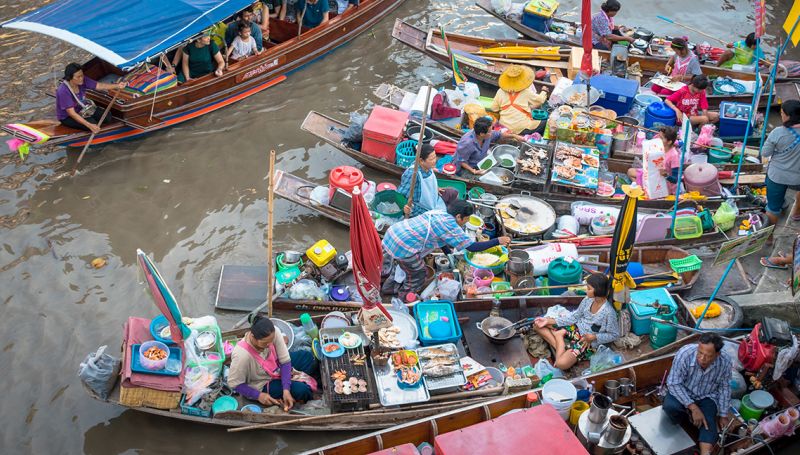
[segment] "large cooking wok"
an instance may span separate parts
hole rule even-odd
[[[536,236],[544,233],[556,224],[556,214],[552,206],[543,200],[526,194],[506,196],[498,200],[495,206],[497,220],[507,231],[520,236]]]
[[[517,335],[517,329],[534,322],[534,318],[527,318],[514,323],[504,317],[490,316],[475,325],[493,344],[504,344]],[[505,328],[505,329],[494,335],[490,334],[491,329],[497,330]]]

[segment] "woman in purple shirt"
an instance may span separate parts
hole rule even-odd
[[[61,124],[70,128],[97,133],[101,128],[97,125],[102,115],[102,110],[96,109],[93,102],[85,98],[86,89],[101,90],[123,89],[126,85],[123,81],[116,84],[101,83],[85,76],[80,65],[76,63],[71,63],[66,66],[63,80],[59,85],[56,91],[56,115]]]

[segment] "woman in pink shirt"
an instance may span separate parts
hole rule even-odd
[[[692,77],[690,84],[682,88],[666,98],[665,104],[675,111],[678,124],[682,123],[682,119],[684,114],[688,116],[693,126],[702,125],[708,123],[717,123],[719,120],[719,113],[708,111],[708,103],[705,91],[709,84],[708,78],[704,75],[696,75]]]
[[[660,127],[658,136],[662,141],[665,152],[664,159],[660,171],[661,175],[666,177],[667,181],[667,186],[670,194],[674,194],[677,187],[677,177],[680,164],[680,154],[678,150],[675,146],[677,139],[677,129],[670,127]],[[638,186],[643,186],[643,168],[630,168],[627,173],[630,178],[635,180]]]

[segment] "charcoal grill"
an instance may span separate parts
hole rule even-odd
[[[367,357],[363,343],[355,349],[345,349],[345,353],[337,358],[323,357],[322,366],[322,374],[323,394],[333,413],[357,411],[368,409],[370,403],[376,402],[376,386],[367,365],[368,361],[363,365],[356,365],[352,364],[352,358],[358,355]],[[334,380],[330,377],[336,370],[345,370],[347,378],[354,377],[367,381],[367,392],[363,393],[340,394],[334,393]],[[361,327],[353,326],[349,327],[320,329],[320,344],[324,345],[329,342],[338,342],[338,338],[346,331],[362,337],[362,341],[366,338]]]

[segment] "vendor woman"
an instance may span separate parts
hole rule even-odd
[[[413,204],[404,206],[405,215],[416,216],[430,210],[440,210],[445,211],[448,203],[458,198],[458,191],[453,188],[439,188],[436,176],[433,171],[436,165],[437,159],[433,146],[424,143],[420,151],[418,171],[412,200]],[[408,199],[411,192],[411,183],[414,172],[414,166],[410,166],[403,174],[397,191]]]
[[[534,75],[532,68],[520,65],[509,65],[498,78],[498,89],[492,103],[491,110],[499,113],[499,123],[515,134],[527,135],[536,132],[543,133],[546,121],[533,120],[532,109],[538,109],[547,99],[546,87],[542,87],[542,91],[537,94],[533,85]]]
[[[610,50],[612,45],[617,42],[624,41],[630,41],[630,38],[623,36],[620,29],[615,26],[613,19],[621,9],[621,3],[617,0],[607,0],[601,4],[601,11],[593,15],[591,20],[592,30],[592,44],[595,49],[606,50]]]
[[[474,211],[473,207],[465,201],[457,199],[448,205],[447,211],[433,210],[416,217],[410,218],[394,224],[387,231],[382,241],[383,255],[382,280],[383,279],[382,293],[388,295],[405,295],[409,293],[418,293],[423,290],[427,275],[427,269],[424,261],[427,255],[439,248],[446,253],[455,250],[465,250],[475,252],[484,251],[499,244],[506,246],[510,244],[511,238],[504,236],[481,242],[474,242],[462,228]]]
[[[242,340],[238,342],[232,353],[227,385],[242,396],[253,401],[257,401],[266,406],[278,405],[288,412],[296,402],[305,402],[311,400],[318,384],[311,376],[317,365],[312,353],[304,350],[289,353],[283,335],[274,325],[270,319],[255,316],[250,329]]]
[[[670,77],[673,82],[689,83],[693,76],[702,74],[701,66],[698,58],[693,52],[689,50],[687,40],[679,37],[672,40],[671,47],[676,53],[670,57],[665,67],[665,71]],[[655,93],[663,95],[671,95],[674,91],[655,84],[650,89]]]
[[[598,273],[593,273],[586,279],[587,297],[582,300],[577,310],[567,315],[551,318],[540,317],[535,320],[534,329],[555,351],[555,359],[554,366],[562,370],[568,369],[578,362],[589,358],[600,345],[612,342],[619,338],[620,333],[617,313],[607,298],[609,285],[609,281],[606,275]]]
[[[461,176],[470,174],[477,175],[485,174],[488,170],[482,170],[477,168],[477,164],[488,155],[489,148],[496,142],[510,140],[525,141],[521,136],[511,133],[502,133],[498,131],[492,131],[492,120],[487,117],[481,117],[474,122],[472,131],[464,134],[458,142],[454,158],[454,163],[456,167],[456,173]]]

